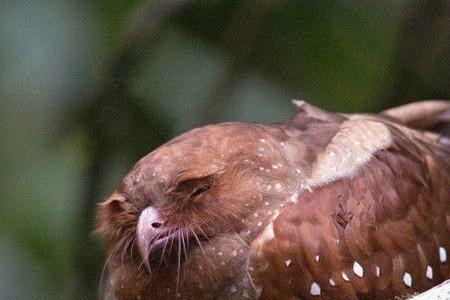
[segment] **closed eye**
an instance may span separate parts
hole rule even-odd
[[[204,192],[210,189],[212,185],[211,184],[207,184],[205,185],[200,187],[195,190],[190,196],[191,199],[193,199],[197,197]]]
[[[215,179],[215,175],[212,174],[207,176],[190,178],[183,180],[179,182],[175,182],[174,186],[168,189],[168,193],[170,193],[174,196],[179,199],[185,199],[194,200],[202,194],[210,189],[214,185]]]

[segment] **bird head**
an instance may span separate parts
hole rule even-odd
[[[120,263],[127,261],[138,266],[145,266],[149,275],[152,271],[152,267],[164,261],[166,266],[182,263],[192,248],[202,247],[202,242],[213,239],[218,234],[237,233],[245,240],[250,240],[270,217],[279,200],[286,198],[291,190],[290,173],[295,171],[289,166],[283,141],[287,138],[286,133],[264,126],[239,123],[225,123],[192,130],[172,140],[141,159],[121,182],[119,186],[106,202],[102,203],[100,208],[98,232],[106,238],[110,253]]]

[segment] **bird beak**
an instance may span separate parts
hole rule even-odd
[[[144,209],[139,217],[137,228],[137,242],[139,251],[144,263],[148,271],[150,271],[149,261],[149,257],[152,252],[157,250],[161,248],[165,245],[167,245],[168,240],[170,239],[171,233],[166,226],[167,224],[165,217],[162,215],[158,209],[150,206]]]

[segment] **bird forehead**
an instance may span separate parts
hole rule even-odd
[[[155,181],[162,183],[170,181],[182,172],[195,171],[202,173],[214,172],[226,165],[230,165],[230,160],[236,160],[252,153],[255,148],[265,136],[264,132],[250,125],[241,123],[222,123],[224,124],[212,125],[191,130],[171,140],[148,154],[137,163],[127,177],[126,180],[129,184],[138,184],[142,182]]]
[[[167,161],[179,161],[185,158],[202,156],[208,153],[210,156],[223,157],[230,153],[245,150],[250,148],[249,146],[253,144],[263,132],[253,127],[246,124],[236,123],[224,123],[222,124],[212,125],[191,130],[169,141],[148,155],[154,160],[154,163],[161,163]]]

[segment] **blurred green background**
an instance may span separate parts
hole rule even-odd
[[[7,0],[0,3],[0,187],[0,299],[96,299],[104,257],[99,241],[91,235],[97,202],[103,201],[136,160],[167,140],[193,127],[214,122],[238,120],[262,122],[277,122],[291,117],[295,112],[290,99],[303,99],[330,110],[347,112],[376,111],[413,100],[450,97],[450,1],[298,1],[218,1],[214,0],[92,1],[45,0],[37,1]]]

